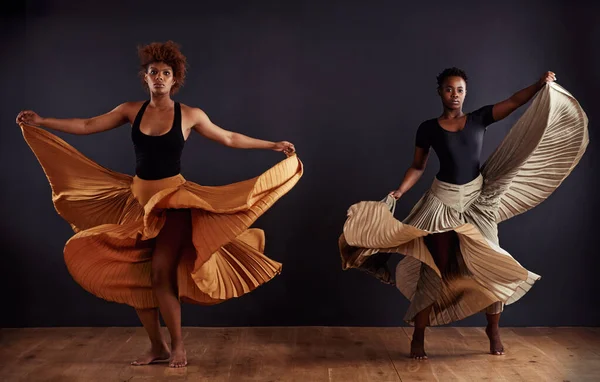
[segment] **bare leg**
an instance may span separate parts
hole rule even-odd
[[[181,308],[177,293],[177,279],[176,272],[184,238],[189,234],[191,224],[189,210],[169,210],[167,214],[167,220],[156,240],[156,244],[152,259],[152,286],[158,301],[161,315],[170,333],[171,341],[172,356],[169,367],[183,367],[187,365],[187,360],[182,337],[181,322]]]
[[[493,355],[504,355],[505,353],[503,345],[500,338],[499,327],[500,313],[495,314],[486,314],[488,324],[486,328],[486,333],[490,341],[490,353]]]
[[[459,244],[458,236],[455,231],[449,231],[443,233],[435,234],[425,237],[425,242],[438,268],[442,274],[443,279],[451,271],[455,268],[457,262],[456,255],[456,249]]]
[[[419,360],[424,360],[428,359],[427,355],[424,349],[424,333],[426,328],[429,324],[429,316],[432,308],[431,304],[430,306],[421,311],[415,316],[414,329],[413,335],[411,343],[411,352],[410,357]]]
[[[131,363],[133,366],[138,366],[146,365],[167,360],[170,358],[170,352],[163,336],[160,325],[158,308],[151,308],[149,309],[135,309],[147,333],[151,343],[151,348],[147,353]]]
[[[425,238],[429,250],[433,257],[436,264],[440,270],[443,278],[447,274],[455,260],[455,249],[458,242],[458,237],[454,231],[451,231],[443,233],[430,235]],[[432,306],[429,306],[421,311],[415,316],[414,329],[411,345],[411,358],[419,360],[424,360],[428,359],[427,355],[424,348],[424,335],[425,329],[429,324],[429,316],[431,312]]]

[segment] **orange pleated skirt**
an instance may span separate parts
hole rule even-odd
[[[177,272],[178,291],[181,301],[205,305],[212,305],[248,293],[280,273],[282,265],[264,255],[265,238],[263,230],[250,228],[251,224],[297,184],[303,172],[302,163],[296,155],[290,156],[256,178],[224,186],[202,186],[185,180],[181,175],[150,181],[108,170],[83,155],[63,140],[43,129],[21,124],[23,136],[40,163],[49,181],[52,191],[52,199],[57,212],[69,223],[76,234],[67,241],[64,250],[64,258],[70,274],[84,289],[101,298],[139,308],[157,307],[158,303],[151,286],[151,265],[154,240],[165,223],[167,209],[190,209],[192,223],[190,241],[184,244]]]

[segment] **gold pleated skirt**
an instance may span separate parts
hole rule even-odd
[[[87,158],[57,136],[36,127],[21,125],[24,137],[39,161],[49,181],[52,191],[52,199],[57,212],[68,222],[76,233],[65,245],[64,256],[67,267],[72,276],[84,289],[105,300],[127,304],[136,308],[149,308],[159,306],[151,287],[151,265],[154,240],[165,223],[167,209],[189,209],[191,216],[191,237],[184,245],[177,271],[178,292],[181,301],[205,305],[215,304],[248,293],[280,273],[282,265],[264,255],[265,238],[262,230],[249,228],[251,224],[297,184],[303,172],[302,164],[296,154],[282,161],[258,177],[226,186],[203,186],[187,181],[180,175],[158,180],[145,180],[109,170]]]
[[[541,276],[527,270],[499,246],[497,224],[534,207],[547,198],[562,182],[579,162],[588,144],[588,118],[575,98],[557,83],[551,83],[539,92],[523,115],[512,128],[500,145],[483,165],[481,175],[470,183],[463,185],[455,185],[436,180],[403,222],[396,220],[391,211],[395,201],[390,196],[382,202],[364,201],[351,206],[339,242],[343,269],[362,268],[375,254],[394,253],[405,255],[396,268],[395,285],[411,303],[404,320],[412,325],[418,312],[431,305],[430,325],[441,325],[462,319],[496,304],[510,304],[520,299]],[[457,267],[452,273],[443,277],[425,243],[424,236],[453,230],[457,233],[459,244],[456,255]]]

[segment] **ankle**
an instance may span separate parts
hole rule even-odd
[[[424,340],[424,336],[425,328],[415,328],[413,332],[412,340],[415,341],[423,342]]]
[[[485,331],[486,331],[487,334],[494,335],[499,334],[499,326],[496,324],[488,324]]]
[[[159,340],[161,341],[151,341],[151,345],[152,349],[162,349],[167,348],[167,345],[165,341],[163,340]]]
[[[184,348],[184,344],[182,339],[178,339],[176,340],[172,340],[171,342],[171,346],[173,350],[177,350],[182,349]]]

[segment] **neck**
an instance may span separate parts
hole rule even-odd
[[[170,97],[170,94],[161,94],[159,95],[151,94],[150,106],[158,108],[169,108],[173,106],[174,102]]]
[[[462,117],[464,114],[461,107],[461,109],[451,109],[444,107],[444,109],[441,117],[444,119],[453,119]]]

